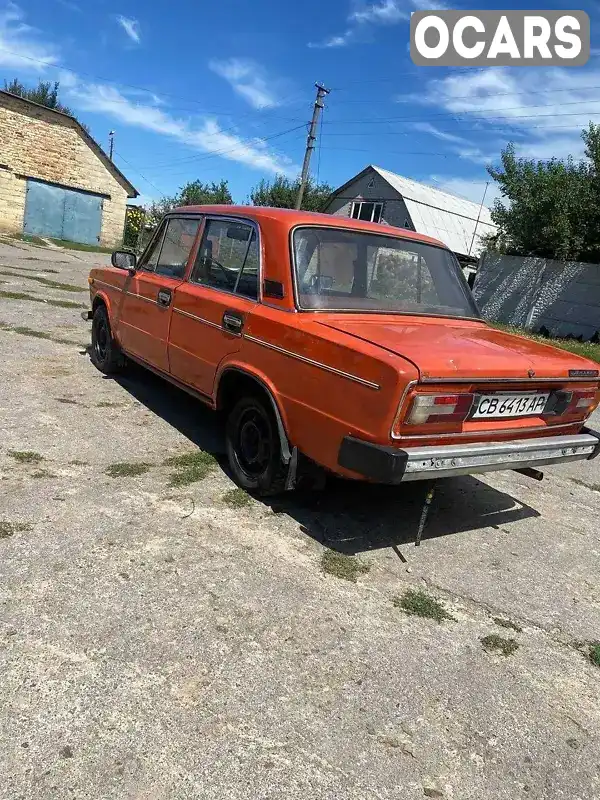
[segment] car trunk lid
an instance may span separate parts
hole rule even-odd
[[[575,368],[588,369],[594,365],[578,356],[529,339],[500,331],[477,321],[435,318],[385,317],[379,314],[376,320],[366,315],[328,315],[327,320],[321,320],[321,324],[383,348],[411,361],[419,371],[421,381],[450,380],[524,380],[552,378],[570,378],[569,371]]]

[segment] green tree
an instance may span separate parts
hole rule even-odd
[[[60,83],[56,81],[53,83],[40,80],[37,87],[31,88],[27,87],[16,78],[9,83],[4,80],[4,90],[18,96],[76,118],[72,110],[68,107],[59,102],[58,95]],[[85,129],[89,134],[89,129],[87,125],[80,123]]]
[[[251,191],[250,198],[253,205],[283,208],[294,208],[300,184],[300,178],[292,180],[282,175],[277,175],[272,182],[261,180]],[[303,197],[302,209],[309,211],[324,211],[328,199],[334,189],[326,183],[317,184],[309,177]]]
[[[562,160],[555,158],[546,161],[516,157],[514,145],[510,143],[501,153],[501,167],[488,167],[489,173],[499,185],[501,196],[492,207],[492,218],[498,229],[497,235],[487,240],[488,248],[511,254],[559,259],[597,261],[600,257],[600,127],[590,123],[590,127],[582,135],[586,145],[586,160],[576,161],[571,157]]]
[[[10,83],[4,82],[5,91],[9,92],[31,101],[66,114],[73,116],[72,110],[59,102],[58,98],[59,82],[45,82],[40,80],[37,87],[31,88],[27,87],[15,78]]]
[[[198,180],[194,180],[182,186],[176,195],[169,197],[164,197],[160,200],[153,202],[147,212],[147,224],[154,225],[158,224],[163,215],[174,208],[190,205],[209,205],[232,204],[233,200],[229,189],[227,180],[222,180],[218,183],[214,182],[205,184]]]

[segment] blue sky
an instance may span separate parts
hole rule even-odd
[[[583,155],[579,132],[590,119],[600,122],[600,48],[585,67],[456,70],[413,66],[408,51],[410,12],[445,5],[424,0],[305,0],[300,3],[265,0],[22,0],[15,2],[0,1],[0,79],[17,77],[34,85],[38,79],[61,81],[61,98],[90,128],[93,136],[107,149],[109,130],[115,130],[116,162],[139,190],[144,201],[173,193],[188,180],[228,180],[235,200],[243,203],[256,182],[282,172],[294,177],[301,164],[317,79],[331,88],[312,165],[313,174],[337,187],[370,163],[480,201],[487,177],[485,164],[497,161],[501,148],[512,139],[521,155],[542,158]],[[564,8],[564,2],[502,3],[502,8]],[[597,4],[581,3],[592,19],[592,46],[600,46],[594,30],[600,15]],[[486,201],[495,196],[491,186]]]

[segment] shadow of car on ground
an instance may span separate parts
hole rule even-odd
[[[416,482],[393,486],[375,485],[329,477],[325,491],[295,491],[271,498],[260,498],[261,502],[277,513],[285,513],[298,522],[302,531],[333,550],[347,554],[355,554],[410,543],[415,539],[426,493],[431,483]],[[424,540],[488,527],[497,528],[515,521],[540,516],[535,509],[471,476],[439,480],[423,536]],[[197,447],[214,455],[223,471],[229,474],[225,454],[222,419],[193,397],[139,366],[132,363],[124,373],[116,377],[119,384],[149,410],[174,427]]]

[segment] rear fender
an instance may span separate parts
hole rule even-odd
[[[219,389],[223,378],[226,374],[233,371],[241,373],[254,380],[264,389],[270,400],[277,424],[281,447],[283,463],[289,463],[292,455],[292,448],[287,433],[287,427],[285,413],[276,389],[267,376],[245,363],[230,360],[225,364],[220,365],[215,381],[213,398],[214,406],[218,408]]]

